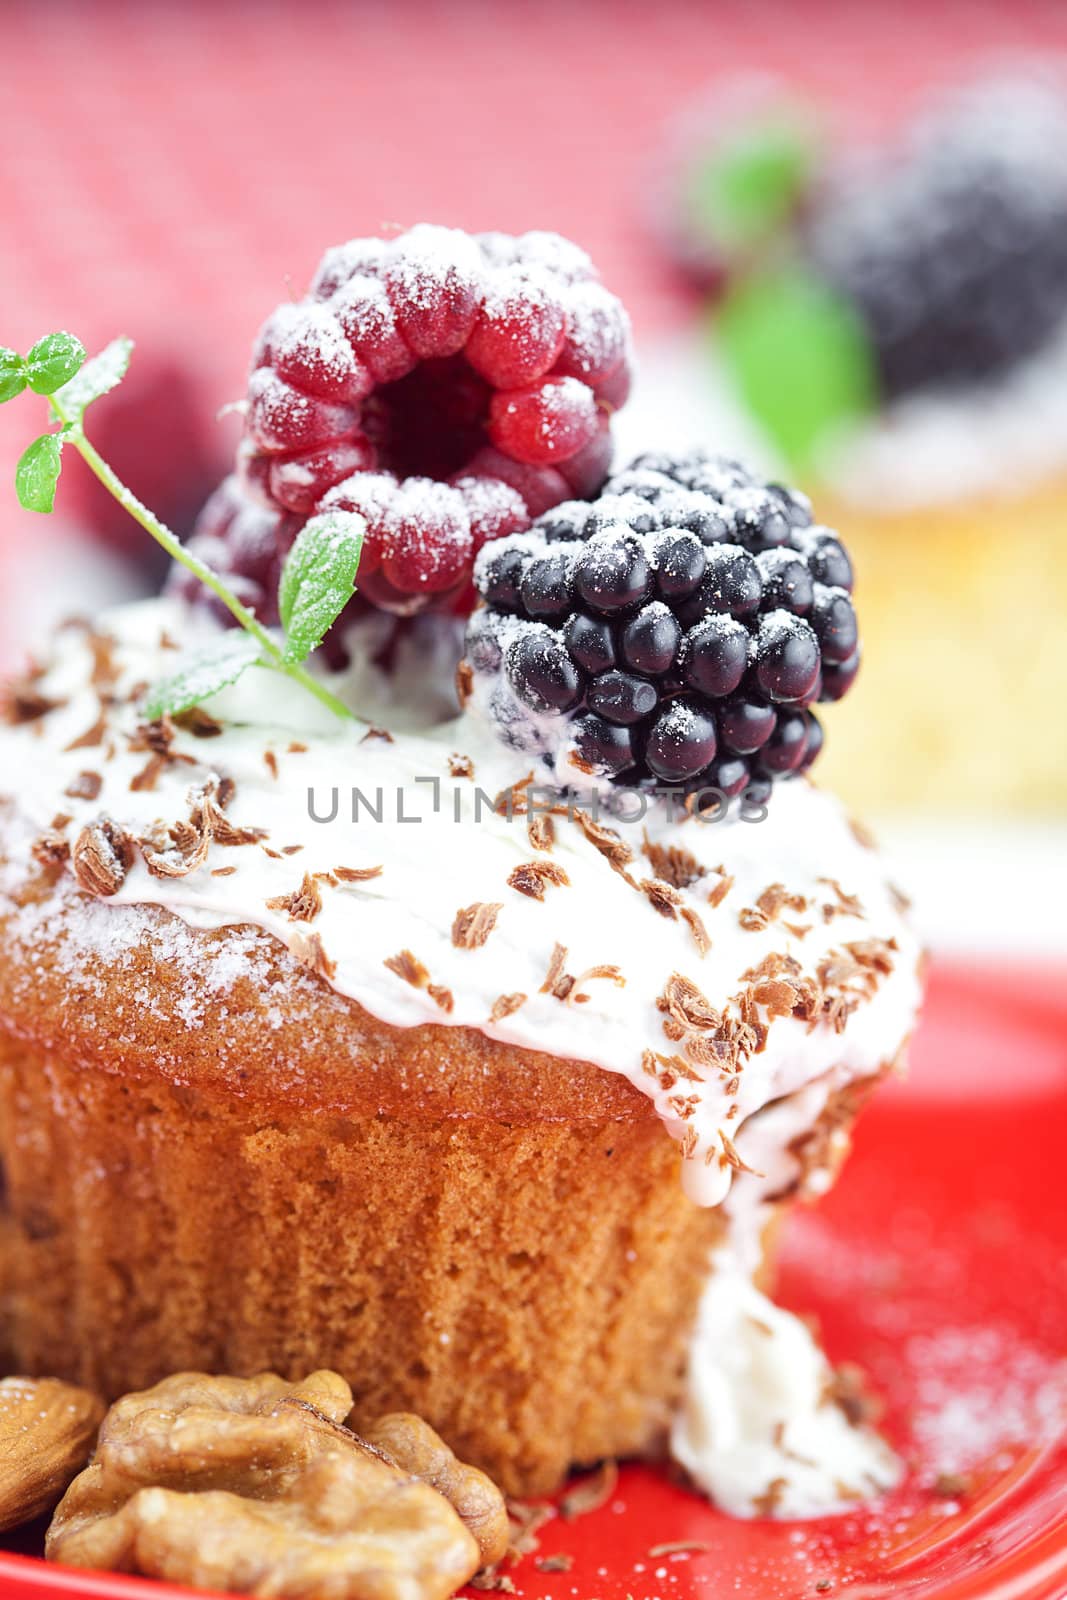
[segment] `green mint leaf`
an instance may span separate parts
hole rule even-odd
[[[835,431],[870,414],[877,404],[877,375],[874,354],[861,319],[852,304],[807,270],[795,265],[765,272],[737,282],[718,309],[716,327],[720,352],[740,394],[792,467],[805,471],[813,466],[820,446]]]
[[[751,252],[788,224],[812,179],[818,158],[818,141],[810,118],[798,107],[769,108],[762,119],[736,127],[692,167],[684,198],[697,227],[730,257]]]
[[[27,384],[24,359],[15,351],[6,347],[0,347],[0,405],[20,394]]]
[[[144,705],[144,715],[149,720],[155,720],[167,713],[176,714],[189,709],[238,680],[247,668],[257,663],[260,656],[260,645],[251,635],[243,632],[230,632],[212,644],[188,655],[175,673],[159,681],[148,690]]]
[[[132,340],[121,337],[113,340],[100,352],[84,364],[73,378],[55,394],[55,399],[62,407],[64,415],[72,421],[79,421],[88,405],[113,389],[122,381],[128,369],[134,344]]]
[[[61,434],[45,434],[36,439],[24,452],[16,467],[16,490],[19,501],[24,509],[41,513],[50,513],[54,505],[57,482],[60,474],[63,439]]]
[[[34,392],[43,395],[50,395],[67,383],[79,371],[86,359],[85,348],[78,339],[68,333],[60,332],[43,337],[33,346],[27,355],[25,365],[28,384]]]
[[[303,662],[321,643],[325,635],[353,595],[366,525],[357,513],[339,511],[312,516],[300,532],[284,563],[279,591],[279,611],[287,636],[286,658],[291,662]]]

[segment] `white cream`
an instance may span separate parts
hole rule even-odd
[[[737,1149],[753,1172],[739,1174],[726,1204],[731,1226],[727,1243],[714,1254],[690,1350],[686,1391],[672,1430],[671,1452],[697,1485],[724,1510],[738,1517],[808,1518],[840,1513],[894,1486],[902,1474],[902,1464],[875,1431],[852,1423],[831,1397],[832,1370],[808,1328],[798,1317],[780,1308],[755,1287],[751,1276],[761,1263],[763,1230],[771,1216],[770,1199],[798,1180],[801,1166],[789,1146],[815,1125],[832,1091],[845,1081],[836,1071],[752,1117],[739,1136]],[[807,1193],[820,1193],[832,1176],[816,1168],[804,1179]]]
[[[212,846],[206,866],[181,878],[156,878],[139,856],[113,903],[162,905],[196,928],[256,923],[299,954],[313,930],[333,967],[333,985],[391,1025],[471,1025],[510,1044],[585,1060],[626,1077],[650,1096],[672,1135],[698,1141],[683,1169],[687,1191],[701,1204],[719,1204],[730,1188],[731,1168],[721,1156],[720,1129],[733,1141],[755,1111],[835,1068],[846,1077],[867,1074],[895,1055],[912,1026],[919,998],[916,945],[874,853],[858,841],[836,801],[804,782],[781,785],[761,822],[680,823],[654,805],[642,824],[615,824],[636,853],[633,876],[654,877],[641,840],[685,848],[708,870],[682,897],[704,923],[712,946],[703,957],[685,920],[664,917],[604,859],[573,820],[557,816],[551,855],[530,848],[525,817],[495,814],[493,797],[530,774],[531,759],[508,751],[474,718],[466,715],[420,732],[364,740],[364,727],[340,724],[296,685],[257,668],[211,704],[227,727],[219,739],[178,734],[173,749],[192,761],[167,765],[153,789],[130,790],[148,755],[127,747],[138,721],[135,703],[109,712],[110,761],[102,748],[67,749],[100,715],[86,634],[72,627],[60,633],[41,691],[65,702],[41,722],[0,730],[0,790],[12,791],[22,821],[44,830],[59,808],[72,816],[69,838],[103,812],[136,836],[189,816],[189,794],[217,774],[237,783],[227,816],[238,826],[267,830],[262,845]],[[765,1050],[751,1056],[732,1086],[718,1073],[664,1090],[642,1068],[643,1051],[672,1052],[656,1002],[673,972],[685,975],[720,1010],[745,987],[745,976],[773,952],[794,956],[806,975],[850,941],[896,940],[893,969],[855,1009],[842,1033],[785,1017],[772,1021]],[[199,626],[175,602],[155,601],[119,609],[104,619],[121,673],[116,694],[174,670],[176,655],[160,638],[189,638]],[[383,869],[366,883],[321,888],[323,907],[310,926],[267,902],[298,889],[304,876],[339,867]],[[738,916],[775,882],[806,899],[807,912],[783,911],[782,918],[810,930],[800,938],[777,919],[759,932],[744,928]],[[591,976],[577,987],[589,1000],[565,1003],[542,989],[556,944],[566,947],[566,971],[577,977],[595,967],[616,966],[626,983]],[[501,905],[494,929],[481,949],[458,948],[451,937],[457,911],[480,901]],[[454,998],[449,1012],[383,964],[408,950]],[[567,886],[548,886],[541,902],[508,885],[514,868],[539,859],[564,869]],[[362,665],[335,686],[374,716],[393,717],[373,700],[382,683]],[[103,787],[92,800],[67,797],[70,782],[84,771],[99,772]],[[507,1017],[490,1020],[498,997],[519,993],[528,999]],[[734,882],[720,905],[708,903],[721,864]],[[449,776],[453,751],[473,761],[474,779]],[[427,656],[428,690],[440,700],[442,662]],[[680,1090],[694,1098],[693,1114],[685,1119],[670,1101]],[[859,902],[860,913],[843,910],[829,878]]]
[[[884,1441],[869,1428],[853,1425],[826,1392],[833,1374],[804,1322],[776,1306],[727,1261],[717,1258],[702,1301],[691,1350],[686,1394],[672,1431],[671,1452],[697,1485],[723,1510],[736,1517],[810,1518],[842,1512],[892,1487],[900,1478],[902,1466]]]

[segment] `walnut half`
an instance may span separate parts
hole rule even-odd
[[[0,1531],[11,1529],[54,1507],[76,1474],[88,1462],[105,1407],[95,1395],[55,1379],[7,1378],[0,1381]]]
[[[446,1600],[484,1564],[479,1536],[504,1502],[486,1478],[476,1526],[464,1526],[464,1507],[472,1497],[471,1469],[464,1468],[428,1428],[401,1457],[355,1435],[342,1424],[353,1406],[349,1386],[333,1372],[316,1372],[297,1385],[267,1373],[251,1379],[217,1378],[184,1372],[116,1403],[105,1418],[93,1463],[75,1480],[57,1510],[46,1540],[46,1558],[72,1566],[131,1572],[191,1586],[259,1596],[299,1596],[301,1600]],[[418,1472],[415,1455],[428,1467],[425,1480]]]

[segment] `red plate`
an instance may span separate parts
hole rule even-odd
[[[627,1467],[608,1506],[568,1524],[557,1518],[542,1530],[539,1550],[511,1571],[517,1594],[531,1600],[724,1600],[796,1600],[828,1594],[863,1600],[1063,1600],[1067,1593],[1067,1248],[1062,1177],[1067,1148],[1067,995],[1061,974],[964,971],[936,968],[909,1083],[886,1088],[861,1124],[855,1156],[829,1199],[796,1219],[783,1263],[780,1293],[789,1306],[817,1313],[832,1357],[862,1362],[887,1400],[886,1427],[912,1468],[904,1485],[880,1503],[840,1518],[805,1524],[733,1523],[655,1470]],[[0,1597],[106,1597],[147,1600],[165,1591],[154,1583],[50,1569],[31,1557],[0,1554]],[[538,1564],[560,1555],[572,1558],[568,1571],[543,1572]],[[694,1548],[652,1553],[680,1543]]]

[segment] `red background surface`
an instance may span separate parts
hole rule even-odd
[[[797,82],[855,125],[894,120],[923,85],[997,53],[1067,51],[1067,7],[1055,0],[899,0],[893,5],[834,0],[656,0],[549,0],[506,5],[487,0],[306,0],[302,3],[145,3],[141,0],[0,0],[3,130],[0,140],[0,343],[25,348],[45,331],[67,326],[93,347],[122,331],[138,340],[141,365],[151,356],[177,356],[196,378],[205,417],[241,393],[250,338],[273,304],[304,285],[326,243],[422,219],[518,231],[537,225],[576,236],[631,307],[641,340],[685,321],[692,309],[641,227],[642,177],[670,118],[697,93],[757,67]],[[0,480],[5,482],[36,421],[30,401],[0,411]],[[43,528],[0,497],[0,561]],[[233,418],[216,429],[217,460],[224,464],[238,427]],[[70,485],[85,469],[71,461],[61,506],[74,507]],[[123,464],[138,488],[137,462]]]

